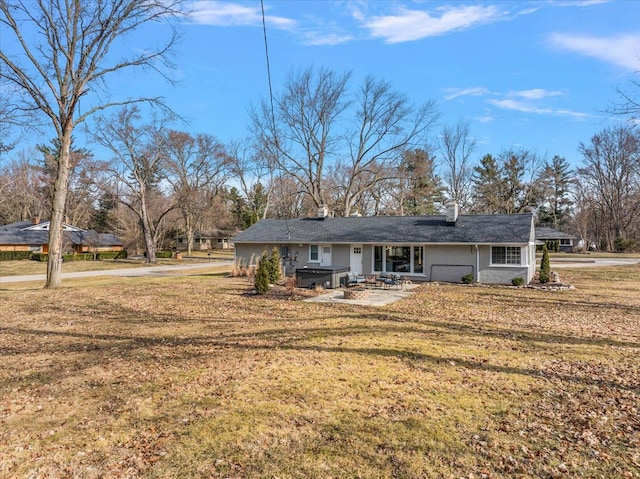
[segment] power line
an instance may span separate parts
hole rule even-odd
[[[260,0],[261,8],[264,40],[266,61],[268,82],[271,113],[271,118],[275,145],[276,150],[274,154],[278,155],[279,144],[278,141],[276,128],[274,106],[272,85],[270,67],[269,49],[268,48],[266,25],[264,5],[264,0]],[[288,239],[291,240],[291,232],[288,221],[288,214],[286,211],[284,216]],[[280,177],[281,196],[284,197],[284,194],[282,182],[282,177]]]
[[[275,129],[275,120],[274,107],[272,85],[270,67],[269,51],[268,47],[266,26],[264,5],[264,1],[261,0],[261,10],[262,14],[263,32],[265,49],[267,72],[269,92],[272,122]],[[277,147],[277,136],[275,139]],[[275,136],[275,130],[274,132],[274,138]]]

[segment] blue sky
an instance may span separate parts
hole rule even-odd
[[[508,148],[526,148],[550,157],[557,154],[579,164],[578,144],[616,121],[601,111],[617,98],[616,87],[626,87],[635,72],[640,71],[640,2],[632,0],[612,1],[403,1],[264,0],[273,90],[279,92],[290,70],[312,66],[351,71],[354,89],[367,74],[386,80],[416,104],[435,99],[443,115],[441,121],[452,125],[462,118],[470,123],[472,137],[477,139],[476,159],[487,153],[497,154]],[[268,96],[268,88],[260,0],[228,2],[203,0],[191,3],[191,22],[183,25],[183,36],[174,60],[178,69],[171,74],[180,82],[175,88],[146,72],[120,76],[108,87],[114,96],[142,94],[162,95],[174,110],[191,121],[181,129],[195,133],[211,133],[224,142],[243,139],[248,133],[249,108]],[[145,29],[143,44],[167,32],[162,26]],[[128,47],[137,48],[135,37]]]

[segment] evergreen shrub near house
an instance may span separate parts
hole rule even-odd
[[[280,262],[280,256],[277,248],[274,247],[268,260],[268,266],[269,282],[274,285],[281,277]]]
[[[516,277],[512,279],[512,285],[515,286],[523,286],[525,282],[523,278],[521,277]]]
[[[550,263],[548,250],[545,244],[543,250],[540,269],[539,276],[539,281],[544,284],[549,282],[550,276]]]
[[[164,259],[167,258],[172,258],[173,256],[173,252],[171,251],[159,251],[157,252],[156,253],[156,258],[160,259],[160,258]]]
[[[465,284],[472,284],[473,282],[473,274],[471,273],[467,275],[466,275],[461,278],[462,283]]]
[[[32,255],[32,251],[0,251],[0,261],[26,260],[31,259]]]
[[[48,254],[44,253],[32,253],[31,258],[32,260],[42,262],[47,262],[48,258]]]
[[[265,252],[260,258],[254,280],[254,284],[256,293],[260,295],[263,295],[267,293],[269,289],[270,280],[269,273],[270,268],[269,264],[270,262],[269,258]]]

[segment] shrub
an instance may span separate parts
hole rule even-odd
[[[268,260],[268,268],[269,282],[274,285],[281,277],[280,262],[280,256],[276,247],[274,247]]]
[[[285,278],[285,286],[286,290],[290,293],[292,293],[296,290],[297,286],[297,277],[294,275]]]
[[[640,242],[636,240],[632,239],[627,239],[617,238],[614,243],[614,247],[616,252],[636,252],[640,251]]]
[[[548,250],[545,244],[543,250],[540,269],[539,276],[539,281],[544,284],[549,282],[550,274],[550,263]]]
[[[31,259],[33,253],[29,251],[0,251],[0,261],[26,260]]]
[[[266,294],[269,289],[269,259],[265,252],[261,257],[259,261],[257,271],[255,275],[254,282],[255,290],[257,294],[262,295]]]
[[[525,282],[523,278],[521,277],[516,277],[512,279],[512,285],[515,286],[523,286]]]
[[[462,277],[461,281],[465,284],[472,284],[474,279],[474,277],[473,272]]]
[[[47,262],[48,258],[48,254],[44,253],[32,253],[31,258],[32,260],[42,262]]]
[[[97,260],[116,259],[125,259],[128,257],[128,253],[125,249],[121,251],[106,251],[97,253],[96,258]]]
[[[78,254],[64,254],[62,257],[64,262],[77,261],[86,261],[93,260],[93,254],[91,253],[80,253]]]
[[[171,258],[173,257],[173,252],[171,251],[160,251],[156,252],[156,258],[160,259]]]

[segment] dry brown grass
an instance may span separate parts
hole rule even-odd
[[[105,278],[81,282],[67,281],[64,289],[48,291],[9,286],[0,292],[0,478],[182,477],[186,478],[431,477],[453,478],[508,477],[640,477],[640,267],[563,270],[563,280],[576,284],[576,291],[553,292],[523,289],[422,285],[412,297],[384,308],[301,302],[282,286],[261,297],[251,294],[248,280],[203,275],[172,278]]]

